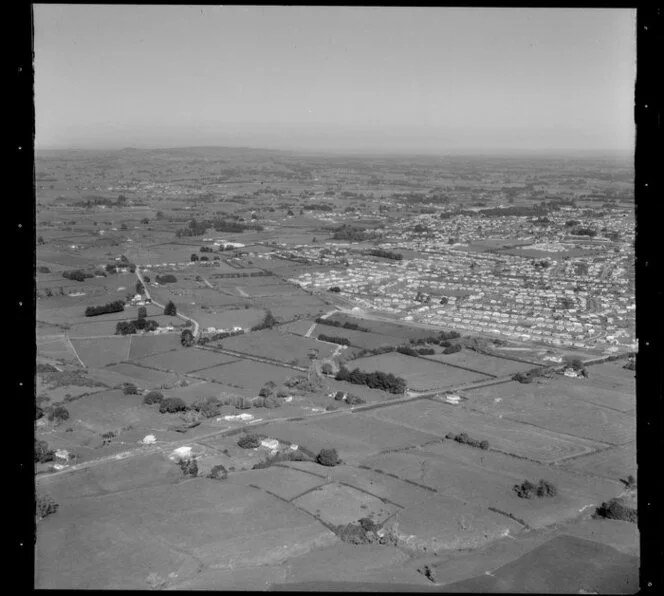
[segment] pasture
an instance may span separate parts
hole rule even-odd
[[[292,369],[250,360],[240,360],[227,364],[206,369],[198,372],[195,376],[232,386],[238,386],[247,390],[255,395],[269,380],[279,385],[297,372]]]
[[[441,444],[433,444],[417,450],[373,456],[363,460],[362,464],[436,489],[438,494],[484,510],[491,507],[510,514],[525,521],[530,527],[540,527],[575,518],[583,507],[609,499],[619,493],[622,488],[615,482],[571,474],[561,469],[511,457],[504,454],[481,450],[447,441]],[[541,477],[553,483],[559,489],[555,497],[532,499],[521,499],[514,493],[513,486],[527,478],[537,482]]]
[[[320,518],[328,524],[339,525],[356,522],[363,517],[369,517],[377,523],[383,522],[399,509],[393,505],[385,503],[376,497],[351,487],[335,483],[330,483],[319,487],[308,493],[293,500],[293,503]]]
[[[591,475],[595,475],[615,480],[618,479],[625,479],[630,475],[636,476],[637,471],[636,452],[636,442],[632,442],[627,444],[607,449],[603,451],[576,458],[570,461],[562,463],[565,469],[579,471]]]
[[[432,433],[441,438],[449,432],[458,433],[465,432],[470,436],[479,440],[488,440],[492,449],[546,463],[552,463],[598,450],[602,445],[585,440],[562,435],[489,414],[473,411],[467,408],[425,399],[369,411],[362,414],[382,420],[387,420],[402,426]]]
[[[308,355],[315,350],[320,359],[329,358],[334,351],[334,347],[309,338],[295,336],[277,329],[272,329],[231,337],[220,341],[223,347],[231,350],[305,367],[309,366],[311,360]]]
[[[300,319],[284,325],[279,327],[283,330],[298,336],[304,336],[315,322],[314,319]]]
[[[307,491],[324,484],[325,480],[297,470],[278,466],[274,466],[266,469],[246,471],[240,474],[233,474],[229,477],[229,481],[247,486],[251,484],[289,501]]]
[[[625,413],[590,403],[579,397],[582,391],[592,391],[592,367],[590,367],[591,379],[569,379],[560,375],[541,383],[522,384],[515,381],[494,386],[467,390],[466,394],[473,409],[515,421],[527,423],[539,428],[613,445],[623,444],[634,440],[636,430],[634,415]]]
[[[115,336],[113,337],[108,337],[88,339],[72,338],[70,340],[79,357],[87,367],[103,367],[109,364],[123,361],[129,358],[130,337],[126,336]]]
[[[178,376],[170,373],[157,371],[145,368],[130,363],[122,362],[108,367],[108,370],[115,372],[134,379],[136,384],[144,388],[157,388],[166,385],[168,386],[173,385],[178,381]]]
[[[37,355],[40,356],[51,359],[60,360],[70,363],[80,364],[72,345],[63,334],[62,336],[54,339],[38,339],[37,344]]]
[[[304,553],[312,548],[335,542],[338,538],[319,523],[296,508],[258,490],[202,478],[171,484],[166,491],[162,486],[142,487],[110,495],[62,502],[58,513],[39,523],[36,580],[37,588],[90,588],[102,585],[109,589],[131,588],[146,589],[150,587],[148,580],[151,572],[168,582],[171,572],[181,581],[196,574],[201,567],[223,569],[281,563],[290,557]],[[71,547],[62,549],[63,542]]]
[[[488,376],[451,367],[425,359],[408,356],[394,352],[358,359],[347,364],[350,369],[357,368],[366,372],[378,371],[393,374],[406,380],[409,389],[420,391],[439,389],[490,379]]]
[[[138,361],[140,364],[172,372],[185,373],[210,368],[238,360],[236,358],[223,354],[201,349],[180,347],[173,350],[145,357]]]
[[[175,333],[153,335],[149,334],[131,336],[131,345],[128,360],[132,361],[139,360],[150,355],[180,348],[181,346],[179,334]]]
[[[425,356],[425,358],[435,360],[447,364],[460,366],[474,370],[484,374],[494,375],[498,377],[514,374],[518,372],[532,369],[533,365],[502,358],[490,356],[466,349],[452,354],[437,353],[436,355]]]

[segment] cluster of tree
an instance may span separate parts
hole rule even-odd
[[[450,332],[441,331],[437,335],[433,335],[421,338],[413,339],[409,340],[410,345],[420,345],[431,344],[440,345],[440,343],[446,341],[460,338],[461,336],[459,332],[455,331],[448,331]]]
[[[342,463],[335,448],[323,448],[316,457],[316,462],[324,466],[332,467]]]
[[[580,374],[585,377],[588,377],[588,373],[586,368],[582,361],[578,358],[565,357],[565,363],[567,367],[572,369]]]
[[[46,463],[54,460],[55,456],[55,452],[50,449],[46,441],[34,439],[34,463]]]
[[[628,506],[619,498],[614,498],[606,502],[604,502],[596,509],[595,516],[600,518],[626,521],[634,523],[638,523],[638,514],[636,509]]]
[[[333,212],[334,210],[332,206],[327,204],[308,204],[303,206],[304,211],[316,211],[329,212]]]
[[[317,338],[321,341],[324,341],[341,345],[350,345],[349,339],[344,337],[330,336],[323,334],[319,334]]]
[[[458,343],[447,346],[443,351],[443,354],[451,354],[462,351],[463,347],[461,344]]]
[[[433,348],[419,348],[415,351],[420,355],[423,356],[430,355],[434,355],[435,353],[435,349]]]
[[[178,460],[178,465],[181,471],[184,476],[193,477],[197,477],[199,471],[196,457],[185,457]]]
[[[366,231],[366,228],[360,227],[355,227],[344,224],[338,228],[335,228],[331,239],[355,242],[360,242],[366,240],[371,237],[370,233]]]
[[[418,233],[426,233],[430,230],[429,229],[428,227],[422,224],[419,223],[414,226],[413,231],[413,232]]]
[[[135,334],[139,331],[152,332],[156,330],[159,326],[158,322],[154,320],[150,320],[144,317],[140,317],[130,321],[121,321],[116,324],[115,335],[128,335]]]
[[[395,351],[402,354],[414,357],[419,357],[419,353],[414,349],[409,346],[405,345],[401,345],[403,346],[398,346]]]
[[[489,442],[485,440],[480,441],[480,440],[470,438],[466,433],[455,434],[453,433],[448,433],[445,438],[450,439],[462,444],[466,444],[483,450],[488,450],[489,446]]]
[[[549,376],[551,373],[551,367],[538,367],[528,371],[518,372],[514,375],[513,374],[512,380],[525,384],[532,383],[534,379],[540,377]]]
[[[210,247],[206,246],[205,246],[201,246],[200,248],[200,252],[203,253],[211,253],[215,251]]]
[[[369,329],[362,327],[357,323],[353,323],[349,321],[342,322],[328,319],[320,318],[316,318],[316,323],[336,327],[340,327],[345,329],[354,330],[365,332],[369,332]]]
[[[104,305],[96,306],[88,306],[85,311],[85,316],[88,317],[95,316],[103,314],[119,312],[123,312],[125,303],[121,300],[117,300],[108,303]]]
[[[257,435],[253,434],[245,434],[237,440],[237,444],[240,448],[247,449],[254,449],[260,446],[261,442],[261,438]]]
[[[267,311],[262,321],[253,327],[252,326],[251,331],[257,331],[265,329],[270,329],[277,325],[277,322],[270,310]]]
[[[340,293],[341,291],[340,287],[338,286],[333,286],[328,289],[329,292]]]
[[[361,518],[358,522],[339,525],[332,529],[342,542],[356,545],[367,544],[377,544],[389,546],[396,546],[398,543],[398,537],[396,533],[393,529],[381,531],[382,526],[369,518]]]
[[[176,237],[182,237],[199,236],[205,234],[208,229],[213,228],[218,232],[231,233],[241,233],[249,229],[259,231],[264,230],[263,226],[256,224],[248,224],[237,221],[229,221],[224,219],[214,218],[216,219],[198,221],[192,218],[187,227],[176,230]]]
[[[177,282],[177,278],[172,274],[166,274],[162,275],[156,275],[156,282],[157,282],[161,284],[169,283],[173,283]]]
[[[378,248],[374,248],[367,251],[367,255],[379,257],[394,260],[399,260],[397,261],[403,260],[403,255],[400,253],[390,251]]]
[[[360,405],[366,403],[366,401],[360,397],[350,393],[345,393],[341,391],[337,391],[334,397],[335,401],[343,401],[347,404],[351,406],[356,405]]]
[[[628,360],[628,361],[623,367],[624,369],[631,370],[636,370],[636,359],[632,358]]]
[[[137,281],[135,287],[135,292],[138,294],[144,295],[145,293],[145,288],[144,284],[140,281]]]
[[[65,278],[70,280],[82,282],[86,279],[89,279],[95,277],[92,273],[79,270],[70,270],[62,272],[62,276]]]
[[[514,485],[513,489],[520,498],[530,499],[534,497],[555,497],[558,491],[555,485],[545,480],[541,479],[537,485],[525,479],[521,484]]]
[[[71,203],[74,206],[88,208],[101,206],[110,207],[120,207],[126,205],[128,199],[123,195],[119,195],[117,199],[115,200],[106,197],[94,196],[89,196],[87,199]]]
[[[57,512],[59,505],[50,496],[44,495],[38,495],[36,499],[35,506],[35,513],[37,520],[40,520],[56,512]]]
[[[369,387],[386,391],[393,394],[403,394],[406,389],[406,382],[403,378],[394,376],[392,373],[385,373],[378,371],[367,373],[357,368],[350,371],[342,365],[335,376],[336,380],[349,382],[354,384],[365,385]]]
[[[576,235],[594,237],[597,235],[597,231],[592,229],[588,227],[575,227],[570,232],[571,234]]]

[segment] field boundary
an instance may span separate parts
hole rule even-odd
[[[420,355],[419,357],[428,361],[437,363],[441,365],[456,368],[477,374],[479,374],[490,377],[494,379],[499,378],[499,375],[484,372],[457,364],[454,364],[431,358],[424,355]]]
[[[492,506],[488,506],[488,510],[505,516],[521,525],[523,528],[528,530],[532,529],[523,519],[519,518],[508,512],[505,512],[496,508]]]
[[[234,356],[242,360],[251,360],[297,370],[301,372],[307,372],[309,369],[285,363],[285,362],[261,356],[260,357],[250,354],[228,349],[226,348],[196,346],[197,348]]]

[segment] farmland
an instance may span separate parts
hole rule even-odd
[[[510,279],[539,283],[540,270],[531,280],[518,263],[554,256],[509,227],[538,226],[532,217],[469,215],[467,202],[476,200],[463,189],[481,162],[484,194],[498,192],[504,172],[525,184],[526,178],[561,174],[536,160],[525,163],[427,159],[306,156],[247,150],[202,148],[175,150],[129,150],[40,156],[36,165],[55,181],[38,187],[37,312],[37,437],[60,454],[36,464],[37,493],[52,496],[60,508],[37,524],[36,588],[193,589],[339,588],[340,577],[352,588],[442,589],[455,581],[484,586],[486,570],[519,589],[524,567],[555,557],[548,574],[567,567],[559,553],[568,546],[589,566],[596,559],[625,576],[632,563],[594,545],[618,548],[628,557],[638,554],[636,524],[591,518],[595,505],[626,493],[626,477],[636,474],[634,371],[623,368],[627,358],[587,366],[588,377],[573,378],[556,373],[519,384],[512,375],[573,356],[582,360],[607,353],[603,347],[556,346],[488,332],[506,311],[502,289],[484,285],[504,259],[506,273],[499,281],[515,295]],[[398,393],[334,378],[341,366],[403,377],[407,391]],[[610,306],[590,299],[591,274],[570,291],[578,314],[582,297],[601,321]],[[548,497],[520,498],[514,486],[544,479],[556,488]],[[144,315],[162,328],[116,336],[116,325]],[[364,519],[380,525],[383,543],[343,529]],[[592,225],[592,218],[573,208],[570,213],[548,212],[550,236],[572,216]],[[395,352],[371,355],[361,350],[407,345],[428,350],[418,357]],[[124,311],[86,317],[85,309],[122,299]],[[568,241],[561,255],[577,260],[602,256]],[[569,275],[562,260],[545,270],[551,284]],[[316,456],[324,449],[335,449],[340,460],[335,466]],[[96,276],[77,281],[62,276],[73,268]],[[606,278],[619,269],[587,261]],[[317,339],[320,334],[349,340],[349,347]],[[464,349],[444,355],[447,338]],[[438,574],[435,582],[420,571],[426,564]],[[531,304],[508,323],[528,319]],[[611,230],[615,226],[609,214],[597,222]],[[574,313],[571,309],[554,323],[561,328]],[[517,196],[515,205],[531,208],[528,197]],[[540,327],[539,311],[528,324]],[[338,326],[315,322],[321,315]],[[169,301],[177,312],[163,315]]]
[[[385,354],[358,359],[349,364],[352,368],[356,367],[366,372],[378,371],[383,372],[388,372],[405,379],[409,388],[416,391],[425,391],[435,389],[440,389],[491,378],[485,375],[447,366],[441,363],[428,361],[422,358],[416,358],[398,353],[392,352]]]

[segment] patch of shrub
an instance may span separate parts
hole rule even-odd
[[[346,399],[345,400],[347,404],[351,406],[364,404],[366,401],[360,397],[350,393],[346,395]]]
[[[147,405],[151,405],[156,403],[160,403],[163,401],[164,397],[162,393],[158,391],[151,391],[143,397],[143,403]]]
[[[298,450],[296,451],[283,451],[269,456],[265,459],[252,466],[252,470],[263,469],[268,468],[274,464],[285,461],[311,461],[310,457]]]
[[[463,432],[459,434],[447,433],[446,438],[454,440],[459,443],[486,450],[489,448],[489,443],[486,439],[481,441],[479,440],[470,438],[466,433]]]
[[[434,355],[435,353],[435,349],[431,348],[420,348],[416,350],[419,355]]]
[[[128,383],[124,386],[123,390],[123,394],[126,395],[135,395],[139,392],[138,391],[137,387],[133,384],[132,383]]]
[[[443,354],[450,354],[458,352],[462,350],[463,349],[461,345],[457,343],[458,344],[453,344],[447,347],[443,350]]]
[[[251,331],[257,331],[265,329],[270,329],[274,327],[277,323],[277,322],[270,310],[267,310],[266,314],[261,322],[255,326],[251,328]]]
[[[634,489],[637,487],[637,483],[636,478],[632,475],[631,474],[626,478],[628,479],[622,480],[622,481],[627,489]]]
[[[342,462],[341,461],[337,453],[336,449],[333,448],[329,449],[323,448],[316,457],[316,462],[321,465],[328,466],[335,466]]]
[[[44,463],[48,462],[53,461],[55,456],[55,452],[50,449],[46,441],[40,440],[35,439],[34,446],[34,463]]]
[[[70,415],[69,411],[63,406],[59,405],[54,407],[49,411],[48,416],[48,421],[54,421],[58,422],[63,421],[69,419]]]
[[[249,434],[245,434],[238,440],[237,445],[244,449],[252,449],[256,448],[260,446],[260,439],[257,435]]]
[[[188,408],[185,402],[181,398],[175,397],[167,398],[161,400],[159,410],[160,413],[173,413],[186,411]]]
[[[116,300],[103,305],[95,306],[88,306],[85,311],[85,317],[97,316],[103,314],[120,312],[124,311],[124,301],[120,300]]]
[[[350,345],[350,341],[346,338],[342,337],[330,336],[323,334],[319,334],[317,338],[321,341],[324,341],[341,345]]]
[[[54,373],[59,371],[53,366],[47,363],[38,363],[36,366],[36,372],[39,373],[49,373],[53,372]]]
[[[223,480],[227,479],[228,475],[228,471],[226,469],[223,465],[220,464],[213,467],[207,475],[206,477],[211,479],[218,480]]]
[[[40,520],[58,511],[59,506],[50,496],[44,495],[38,495],[36,499],[36,503],[35,512],[37,519]]]
[[[614,498],[607,502],[603,502],[596,510],[595,515],[600,518],[626,521],[634,523],[637,523],[638,519],[638,515],[637,510],[626,505],[618,498]]]
[[[635,371],[636,369],[636,360],[634,359],[630,359],[622,368]]]
[[[557,493],[557,488],[551,483],[541,479],[537,485],[536,485],[525,479],[524,482],[519,485],[514,485],[513,489],[516,493],[518,497],[523,498],[530,499],[536,496],[539,497],[554,497]]]
[[[178,464],[184,476],[196,477],[198,474],[198,468],[197,461],[195,457],[191,457],[189,458],[184,458],[179,460]]]
[[[177,282],[177,278],[174,275],[170,274],[167,274],[163,275],[157,275],[155,279],[160,284],[171,283],[173,283]]]

